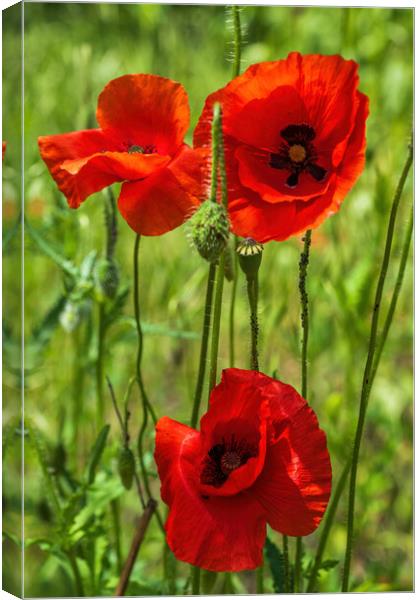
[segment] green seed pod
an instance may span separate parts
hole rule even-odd
[[[209,200],[205,200],[189,220],[189,235],[201,256],[207,260],[213,263],[217,261],[226,246],[229,235],[229,219],[225,207],[218,203]]]
[[[118,288],[119,282],[119,275],[118,268],[114,261],[104,258],[98,261],[95,272],[96,287],[96,291],[100,299],[104,297],[111,299],[114,298]]]
[[[133,481],[135,470],[135,459],[133,454],[129,447],[123,447],[120,451],[118,461],[118,470],[120,477],[122,483],[127,490],[131,489]]]
[[[249,279],[253,279],[257,275],[262,259],[263,245],[255,241],[251,238],[246,238],[240,242],[236,250],[239,256],[239,263],[242,270]]]

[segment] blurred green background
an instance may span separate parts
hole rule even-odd
[[[413,11],[405,9],[357,8],[313,8],[253,6],[240,11],[244,29],[243,68],[255,62],[284,58],[288,52],[339,54],[360,64],[360,89],[370,97],[367,168],[337,214],[314,232],[308,283],[310,303],[309,400],[327,434],[336,482],[348,455],[355,426],[375,288],[393,192],[405,160],[412,119]],[[188,91],[192,113],[188,142],[207,95],[230,80],[232,46],[228,12],[223,6],[142,5],[25,3],[25,71],[24,110],[25,210],[28,222],[48,244],[79,267],[91,251],[104,252],[103,192],[89,198],[77,212],[69,210],[38,154],[37,136],[95,127],[96,96],[108,81],[125,73],[154,73],[180,81]],[[97,435],[95,388],[97,302],[92,294],[70,303],[63,272],[30,236],[25,237],[25,413],[32,425],[25,432],[25,596],[68,596],[76,593],[68,557],[63,551],[45,477],[56,486],[63,505],[75,492],[88,463],[89,452]],[[352,585],[358,591],[411,590],[413,585],[412,544],[412,262],[410,258],[398,307],[371,397],[359,471]],[[188,422],[197,367],[207,266],[187,242],[185,226],[162,237],[142,239],[140,253],[142,321],[145,329],[144,382],[158,414]],[[19,7],[3,13],[3,138],[9,143],[3,167],[4,325],[3,399],[7,450],[4,461],[5,551],[3,582],[6,590],[17,592],[20,574],[17,561],[20,530],[19,429],[16,423],[19,404],[19,298],[20,240],[16,228],[20,198]],[[121,518],[121,554],[126,557],[139,508],[135,490],[125,491],[117,477],[117,459],[121,435],[107,392],[106,421],[112,426],[90,498],[95,518],[85,516],[83,535],[90,540],[85,560],[77,559],[85,590],[96,595],[111,594],[118,575],[115,531],[116,515]],[[266,244],[260,275],[261,370],[300,388],[300,328],[297,270],[302,240]],[[106,334],[104,365],[120,402],[135,368],[136,342],[131,295],[134,234],[119,216],[119,234],[116,251],[122,287],[127,286],[127,296]],[[135,567],[129,592],[134,595],[181,592],[189,571],[181,564],[171,588],[162,578],[173,571],[172,559],[162,555],[161,532],[153,521]],[[346,537],[345,500],[343,496],[325,557],[341,561],[337,568],[321,574],[319,591],[338,591]],[[239,280],[236,319],[236,366],[248,367],[248,316],[243,278]],[[384,305],[389,302],[398,266],[404,230],[411,209],[412,179],[403,194]],[[227,318],[232,284],[225,285],[219,368],[229,366]],[[134,450],[141,414],[137,391],[132,391],[130,426]],[[157,497],[159,488],[153,460],[153,428],[147,432],[147,462]],[[231,578],[233,592],[253,591],[247,574]],[[305,541],[308,561],[317,545],[317,531]],[[266,572],[266,591],[273,589]]]

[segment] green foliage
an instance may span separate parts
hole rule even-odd
[[[265,546],[265,552],[271,572],[273,585],[273,591],[276,593],[284,593],[288,591],[287,580],[285,568],[285,560],[283,554],[267,535]]]

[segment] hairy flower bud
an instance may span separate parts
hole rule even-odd
[[[189,222],[189,235],[201,256],[210,262],[216,262],[226,246],[229,235],[229,221],[226,209],[223,205],[209,200],[206,200],[193,215]]]
[[[239,263],[242,270],[248,278],[252,279],[257,275],[262,259],[263,245],[250,238],[246,238],[241,241],[237,247],[237,251],[239,258]]]
[[[117,265],[114,261],[106,258],[103,258],[98,261],[95,272],[96,290],[100,297],[114,298],[118,288],[119,282],[119,274]]]
[[[135,472],[135,461],[134,456],[132,452],[129,447],[122,447],[119,454],[118,463],[118,470],[122,484],[128,491],[132,486],[133,480]]]

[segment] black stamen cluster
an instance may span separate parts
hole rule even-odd
[[[286,184],[288,187],[293,188],[297,186],[299,181],[299,177],[302,172],[307,171],[317,181],[322,181],[325,177],[327,173],[326,169],[316,164],[317,157],[315,147],[312,142],[316,136],[315,130],[310,126],[306,124],[290,124],[280,132],[281,137],[286,141],[281,144],[278,153],[271,153],[269,159],[269,164],[272,168],[289,170],[291,174],[287,177]],[[291,159],[290,150],[293,146],[300,146],[305,150],[305,155],[303,160],[296,161]]]
[[[222,467],[222,458],[228,453],[234,453],[238,455],[240,459],[239,467],[246,463],[252,457],[257,456],[257,448],[253,445],[244,440],[237,441],[233,434],[230,440],[226,441],[223,437],[221,442],[215,445],[208,451],[208,455],[204,460],[203,468],[200,477],[201,483],[217,487],[221,487],[229,477],[229,473],[225,472]]]

